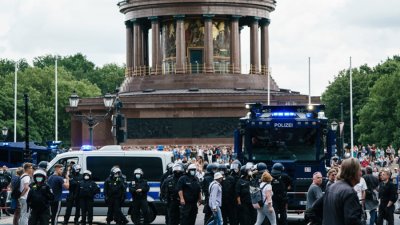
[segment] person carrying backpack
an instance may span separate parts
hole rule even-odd
[[[33,183],[29,184],[30,190],[27,197],[27,204],[31,210],[29,220],[29,225],[48,225],[50,218],[50,203],[54,200],[54,195],[50,187],[46,182],[46,174],[43,170],[39,169],[33,173]]]
[[[257,210],[257,220],[255,224],[257,225],[261,225],[266,217],[267,217],[271,225],[276,225],[276,218],[275,211],[273,207],[273,205],[272,198],[273,194],[271,182],[273,180],[272,176],[267,172],[269,171],[264,171],[264,172],[261,177],[260,189],[261,195],[261,200],[262,204],[260,206]]]
[[[83,173],[83,180],[79,183],[76,191],[77,191],[76,195],[79,201],[79,205],[81,210],[82,220],[81,225],[86,225],[86,221],[88,221],[89,225],[92,225],[93,217],[93,210],[94,196],[98,193],[100,193],[100,189],[96,183],[92,179],[92,175],[91,171],[87,170],[86,169]]]
[[[20,206],[18,200],[18,198],[15,198],[15,195],[13,195],[14,190],[18,190],[19,193],[20,184],[20,180],[23,173],[23,169],[22,167],[18,167],[15,174],[17,174],[12,177],[10,186],[11,188],[11,208],[13,211],[13,225],[18,225],[18,223],[20,216],[21,211],[20,210]]]
[[[291,180],[289,176],[285,173],[283,172],[284,170],[284,166],[280,163],[275,163],[272,168],[271,173],[273,179],[271,183],[272,187],[272,190],[274,194],[272,198],[276,216],[277,222],[278,225],[286,225],[288,224],[287,219],[287,202],[288,204],[287,192],[291,187]]]

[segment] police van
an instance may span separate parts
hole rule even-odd
[[[167,164],[173,161],[173,157],[172,152],[135,150],[123,151],[120,145],[111,145],[95,150],[84,150],[68,152],[57,155],[47,166],[48,175],[54,174],[54,164],[63,164],[65,169],[72,164],[79,164],[82,168],[81,173],[85,170],[90,170],[92,173],[92,178],[99,186],[101,190],[95,197],[93,214],[97,216],[102,216],[107,215],[107,208],[105,204],[103,189],[105,179],[110,176],[110,171],[113,166],[118,166],[126,177],[126,183],[132,182],[133,178],[133,171],[137,168],[141,168],[144,172],[144,178],[148,181],[150,188],[147,198],[153,221],[157,215],[165,215],[165,208],[159,197],[160,191],[160,179],[165,170]],[[123,209],[123,213],[127,216],[132,197],[127,189],[125,196],[125,201]],[[68,190],[63,190],[62,203],[64,203],[68,194]],[[65,208],[64,206],[60,214],[64,214]]]

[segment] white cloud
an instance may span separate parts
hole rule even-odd
[[[311,57],[312,95],[320,95],[328,84],[339,71],[349,67],[349,56],[353,57],[353,67],[366,64],[373,66],[387,58],[400,53],[399,41],[400,33],[400,15],[399,11],[400,1],[396,0],[377,1],[373,0],[337,0],[333,1],[323,0],[278,0],[276,10],[271,13],[270,38],[270,55],[273,77],[280,87],[308,93],[308,57]],[[113,62],[121,64],[125,62],[125,35],[124,16],[119,11],[117,1],[101,0],[86,0],[82,1],[60,0],[0,0],[0,58],[9,58],[14,59],[25,58],[31,61],[34,57],[46,54],[57,54],[66,55],[81,52],[98,65]],[[246,62],[247,54],[242,56],[242,62]]]

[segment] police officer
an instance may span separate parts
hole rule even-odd
[[[47,170],[48,162],[46,161],[40,161],[38,165],[38,168],[43,170],[43,171],[47,172]]]
[[[291,189],[291,180],[289,176],[285,173],[284,172],[284,166],[280,163],[275,163],[272,168],[271,173],[273,179],[271,183],[273,191],[273,195],[272,199],[273,201],[273,205],[275,210],[277,222],[278,225],[287,225],[287,206],[288,200],[287,195],[287,191]]]
[[[241,176],[240,178],[236,184],[235,190],[236,194],[236,199],[238,206],[238,211],[240,212],[238,220],[241,225],[250,225],[255,223],[256,211],[253,207],[252,205],[250,193],[250,187],[251,169],[253,165],[252,164],[248,164],[241,167]]]
[[[196,176],[196,168],[195,164],[190,164],[188,167],[187,174],[183,176],[178,180],[177,187],[178,192],[180,200],[181,208],[181,225],[195,225],[196,216],[198,211],[197,202],[200,204],[201,202],[201,187],[199,182]]]
[[[209,163],[206,168],[206,172],[203,178],[203,180],[201,184],[202,192],[204,196],[204,206],[203,210],[204,216],[204,225],[208,224],[208,222],[210,219],[212,215],[212,211],[210,207],[209,206],[209,186],[214,180],[214,173],[218,171],[218,164],[214,163]]]
[[[166,167],[166,171],[162,176],[160,182],[160,187],[161,187],[166,179],[171,175],[172,175],[172,168],[174,164],[175,163],[169,162],[171,163],[168,163]],[[163,192],[161,191],[160,191],[160,199],[164,201],[165,200],[165,196],[163,196]],[[165,223],[168,224],[168,213],[166,213],[165,218]],[[165,210],[168,211],[167,204]]]
[[[219,172],[224,175],[224,178],[221,183],[222,187],[222,206],[221,210],[222,212],[223,224],[225,225],[229,223],[231,225],[236,225],[237,223],[237,219],[235,211],[235,178],[228,173],[228,169],[227,165],[223,164],[222,164],[220,165],[219,166]]]
[[[6,206],[7,194],[7,188],[11,181],[11,178],[9,174],[2,168],[0,168],[0,208]],[[5,214],[8,216],[10,216],[9,212],[4,208],[2,210],[3,214]],[[0,212],[0,218],[1,216],[1,210]]]
[[[129,185],[129,191],[132,195],[133,215],[134,224],[138,225],[140,222],[140,211],[141,211],[144,218],[144,224],[149,224],[149,212],[147,198],[147,194],[150,189],[148,182],[143,177],[144,174],[141,168],[138,168],[134,170],[134,175],[133,180]]]
[[[104,191],[105,201],[108,207],[107,216],[106,220],[109,225],[113,219],[117,224],[121,224],[125,225],[128,222],[123,214],[121,210],[122,205],[125,199],[125,188],[126,190],[125,182],[122,176],[122,173],[119,167],[112,167],[110,175],[105,181],[104,186]]]
[[[168,219],[167,224],[170,225],[178,225],[180,222],[180,208],[179,210],[180,203],[178,194],[176,189],[179,178],[183,175],[184,171],[184,169],[182,165],[178,163],[174,163],[172,170],[173,174],[166,179],[161,187],[162,192],[165,193],[165,199],[167,202],[167,209]]]
[[[33,173],[33,183],[30,184],[30,190],[27,197],[27,202],[28,206],[31,210],[29,219],[28,224],[31,225],[38,225],[36,224],[44,225],[48,225],[50,218],[50,203],[54,200],[54,196],[52,191],[50,187],[46,182],[46,174],[43,170],[39,169]]]
[[[64,225],[68,224],[71,213],[73,207],[75,207],[75,211],[74,224],[77,225],[79,224],[80,210],[80,205],[79,200],[77,195],[78,187],[81,181],[82,181],[82,177],[80,173],[81,171],[81,166],[78,164],[74,164],[71,168],[71,173],[69,177],[69,185],[70,183],[69,193],[66,199],[66,211],[65,213],[63,225]],[[38,164],[40,165],[42,162]]]
[[[86,169],[83,173],[83,180],[78,184],[77,193],[77,197],[79,200],[79,205],[81,210],[82,220],[82,225],[86,225],[86,221],[88,221],[89,225],[91,225],[93,220],[93,210],[94,196],[101,191],[100,190],[100,189],[96,183],[92,179],[92,175],[91,171],[87,170]]]

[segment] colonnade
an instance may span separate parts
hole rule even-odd
[[[126,54],[127,76],[146,75],[146,74],[157,75],[165,73],[162,69],[163,59],[162,51],[163,47],[161,36],[162,28],[160,30],[161,18],[156,16],[145,19],[151,24],[152,40],[151,65],[149,65],[148,47],[148,32],[150,28],[141,20],[135,19],[125,22],[126,28]],[[246,23],[250,28],[250,74],[260,74],[267,75],[269,64],[269,34],[268,29],[270,22],[268,18],[251,17],[250,20],[246,17]],[[188,64],[185,37],[185,29],[184,24],[186,15],[177,15],[173,17],[176,25],[175,32],[176,42],[176,61],[174,74],[183,74],[188,73],[187,64]],[[237,74],[241,72],[240,32],[243,17],[239,16],[230,16],[230,66],[229,73]],[[212,28],[212,21],[217,16],[207,14],[202,16],[204,23],[204,66],[203,73],[215,73],[213,64],[214,60]],[[259,30],[261,33],[259,41]]]

